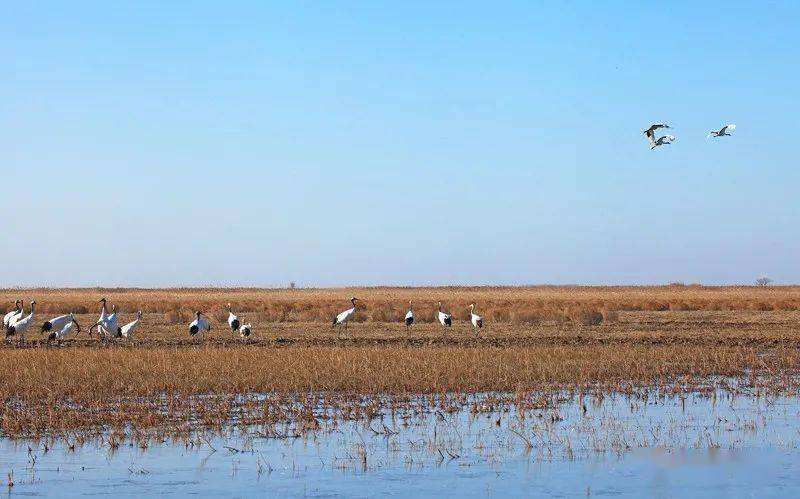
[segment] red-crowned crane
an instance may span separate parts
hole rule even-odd
[[[345,329],[347,329],[347,325],[350,320],[354,317],[356,309],[356,302],[361,300],[354,297],[350,300],[352,304],[352,308],[340,313],[334,318],[332,323],[332,327],[336,327],[338,325],[343,325]]]
[[[6,329],[8,328],[12,321],[14,321],[21,317],[23,313],[23,305],[21,300],[15,300],[15,308],[6,314],[4,315],[3,324],[3,328]]]
[[[228,303],[229,316],[228,317],[228,323],[230,327],[232,332],[237,332],[240,328],[240,321],[237,315],[232,312],[232,308],[231,303]]]
[[[250,323],[246,323],[248,324],[242,324],[239,329],[239,333],[242,339],[246,341],[251,336],[252,332],[252,327]]]
[[[474,330],[477,335],[478,329],[482,328],[483,324],[483,318],[475,313],[474,314],[475,304],[471,304],[469,308],[470,310],[470,320],[472,324]]]
[[[658,138],[655,137],[655,131],[661,128],[669,129],[671,127],[664,123],[654,123],[647,129],[643,133],[645,134],[648,141],[650,145],[651,150],[659,146],[670,144],[671,142],[675,140],[675,137],[671,135],[665,135]]]
[[[438,301],[438,320],[442,327],[452,327],[452,316],[442,310],[442,303]]]
[[[134,340],[134,334],[140,323],[142,316],[142,312],[141,310],[137,312],[137,318],[133,321],[121,327],[118,327],[115,336],[118,338],[123,338],[132,341]]]
[[[407,330],[412,326],[415,320],[415,315],[413,311],[413,301],[409,300],[409,309],[406,315],[405,316],[404,320]]]
[[[44,322],[41,328],[41,333],[57,332],[61,331],[68,323],[72,323],[74,319],[74,315],[71,312],[68,314],[61,315]]]
[[[203,342],[205,339],[205,333],[211,330],[208,320],[204,318],[204,314],[199,311],[195,312],[196,318],[189,326],[189,334],[193,337],[199,333],[201,333]]]
[[[100,317],[96,323],[89,328],[89,336],[92,336],[92,330],[97,327],[99,334],[102,339],[108,338],[115,334],[117,326],[116,306],[114,304],[112,314],[108,314],[107,307],[107,301],[105,297],[98,301],[103,304],[102,305]]]
[[[707,138],[715,137],[715,138],[727,136],[731,136],[730,132],[734,131],[736,128],[736,124],[728,124],[717,130],[713,130],[709,132]]]
[[[62,340],[66,339],[72,332],[74,329],[76,336],[81,330],[79,323],[75,320],[74,315],[71,313],[66,316],[70,319],[60,329],[52,331],[49,335],[47,339],[48,343],[53,340],[55,340],[60,344]]]
[[[16,335],[18,336],[20,344],[24,345],[25,341],[25,333],[31,326],[33,319],[36,301],[33,299],[30,303],[30,311],[28,315],[19,319],[18,319],[11,324],[6,331],[6,338]]]

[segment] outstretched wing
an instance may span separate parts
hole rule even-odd
[[[644,132],[650,145],[652,146],[656,145],[656,141],[654,135],[654,131],[652,130],[648,130]]]
[[[736,125],[734,124],[728,124],[723,127],[722,128],[719,133],[721,134],[725,134],[725,133],[734,131],[736,129]]]
[[[643,132],[646,134],[654,134],[654,132],[660,128],[671,128],[667,124],[662,122],[658,122],[651,125],[648,129]]]

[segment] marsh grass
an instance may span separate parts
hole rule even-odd
[[[3,400],[0,433],[13,437],[41,437],[68,433],[75,439],[112,432],[146,440],[145,431],[165,436],[189,434],[199,428],[220,431],[232,424],[260,425],[265,436],[280,438],[317,427],[329,420],[369,419],[418,396],[435,397],[440,411],[455,410],[468,394],[497,393],[518,398],[516,406],[537,406],[561,390],[630,393],[637,390],[702,390],[710,377],[758,378],[757,389],[781,393],[795,389],[800,347],[800,288],[704,288],[689,285],[648,288],[383,288],[324,290],[179,289],[175,290],[1,290],[0,300],[37,298],[37,325],[53,315],[75,310],[84,326],[97,318],[99,297],[105,296],[120,309],[122,324],[138,309],[145,314],[136,345],[122,341],[105,344],[83,335],[60,346],[50,345],[34,331],[28,349],[7,342],[0,352],[0,396]],[[349,305],[347,301],[354,294],[366,302],[348,331],[330,329],[329,318]],[[254,340],[245,344],[226,327],[228,301],[242,318],[255,322]],[[205,344],[189,338],[186,326],[197,309],[211,317],[214,328]],[[432,322],[439,299],[457,320],[447,332]],[[469,302],[488,320],[478,336],[466,323]],[[400,322],[412,297],[419,323],[408,332]]]
[[[713,311],[800,311],[800,287],[713,287],[673,285],[656,287],[457,287],[435,288],[353,288],[331,289],[154,289],[22,289],[0,290],[0,302],[10,307],[16,298],[37,299],[39,313],[48,316],[67,312],[88,313],[99,311],[98,298],[105,296],[124,313],[133,313],[140,309],[146,314],[167,314],[173,323],[184,323],[198,309],[222,322],[227,317],[226,304],[231,301],[237,313],[257,314],[261,322],[326,322],[349,306],[348,299],[354,295],[363,299],[363,306],[356,315],[357,322],[399,322],[405,314],[409,300],[414,299],[418,322],[431,323],[435,321],[436,302],[441,300],[457,320],[467,320],[469,303],[477,303],[477,312],[492,321],[522,324],[535,324],[543,322],[583,322],[588,315],[596,312]]]
[[[5,350],[0,353],[0,396],[4,401],[0,430],[7,436],[39,436],[79,430],[89,432],[136,428],[185,433],[198,428],[219,429],[231,424],[267,425],[300,420],[313,427],[317,424],[318,407],[326,407],[343,419],[368,419],[387,407],[419,395],[457,396],[490,392],[516,394],[520,400],[535,404],[541,395],[565,390],[631,392],[652,386],[662,390],[694,390],[706,385],[708,377],[752,378],[763,375],[760,387],[777,393],[796,388],[794,375],[800,355],[794,348],[771,349],[721,346],[702,349],[678,345],[663,346],[623,345],[586,347],[562,345],[520,348],[412,347],[318,347],[263,349],[215,347],[127,349],[78,348],[61,350]]]

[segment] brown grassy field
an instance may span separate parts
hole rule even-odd
[[[170,433],[188,433],[199,428],[220,428],[233,422],[271,426],[301,419],[314,421],[320,411],[340,417],[368,419],[388,404],[407,402],[415,394],[498,392],[515,394],[517,405],[537,402],[539,395],[567,390],[629,392],[643,389],[693,391],[706,386],[710,377],[720,376],[750,379],[747,385],[765,393],[784,393],[798,389],[794,374],[800,355],[798,349],[732,346],[697,347],[681,345],[613,345],[591,346],[562,345],[526,347],[361,347],[243,348],[220,347],[124,349],[120,348],[27,349],[3,351],[0,366],[0,396],[4,401],[0,430],[5,436],[43,436],[78,430],[89,432],[129,428],[140,430],[167,428]],[[257,393],[271,394],[265,401],[248,397]]]
[[[308,418],[310,404],[333,404],[350,415],[368,416],[384,395],[398,399],[416,394],[471,393],[489,391],[508,392],[523,397],[562,390],[698,389],[713,376],[752,378],[761,389],[777,391],[795,390],[800,348],[800,288],[715,288],[673,286],[650,288],[469,288],[290,290],[0,290],[0,302],[35,298],[40,305],[27,349],[8,342],[0,352],[0,396],[4,401],[0,432],[12,436],[37,436],[74,429],[157,428],[185,431],[187,427],[223,425],[231,419],[267,425],[290,418]],[[146,313],[135,344],[119,341],[104,344],[84,333],[60,346],[47,344],[37,332],[44,319],[73,310],[85,328],[97,317],[102,295],[119,306],[124,324],[139,308]],[[353,294],[366,302],[358,320],[347,331],[330,329],[329,318],[346,307]],[[245,345],[227,329],[225,306],[230,301],[243,319],[254,322],[254,339]],[[197,308],[212,318],[213,329],[204,345],[189,338],[186,326]],[[456,324],[445,333],[432,320],[439,299],[456,315]],[[466,306],[473,301],[488,321],[477,337],[465,321]],[[411,298],[421,322],[408,332],[400,321]],[[272,393],[272,399],[256,402],[246,398],[255,393]],[[583,320],[586,312],[599,312],[601,321]],[[314,400],[296,404],[299,393]]]
[[[42,314],[99,312],[98,298],[106,297],[124,312],[133,313],[139,309],[148,314],[166,314],[172,323],[188,322],[197,309],[224,321],[226,303],[231,302],[237,311],[261,323],[292,322],[328,322],[337,313],[349,307],[348,300],[354,295],[364,301],[356,319],[363,322],[399,322],[406,312],[409,300],[413,300],[420,322],[434,322],[436,301],[441,301],[456,318],[466,318],[468,304],[476,303],[478,312],[491,322],[534,323],[544,320],[570,319],[574,312],[582,310],[617,311],[800,311],[800,287],[713,287],[673,285],[656,287],[577,287],[571,286],[505,287],[384,288],[300,289],[291,290],[227,289],[176,289],[154,290],[122,289],[24,289],[0,290],[0,302],[10,307],[15,298],[36,299]]]
[[[368,288],[315,290],[186,289],[164,290],[104,289],[28,289],[0,290],[0,302],[10,309],[14,299],[37,300],[35,330],[49,317],[72,311],[86,328],[99,314],[99,298],[105,297],[120,309],[120,324],[133,319],[137,309],[145,313],[137,339],[144,341],[176,343],[188,339],[186,328],[196,310],[203,311],[211,320],[213,329],[209,337],[216,342],[234,339],[227,329],[226,303],[232,303],[237,314],[246,322],[253,322],[258,340],[286,339],[330,342],[341,335],[329,329],[331,317],[349,307],[349,297],[356,296],[363,300],[348,334],[356,343],[365,339],[407,340],[410,336],[399,326],[412,298],[419,325],[410,338],[440,342],[442,336],[435,322],[436,302],[440,300],[457,321],[447,341],[462,340],[469,304],[474,303],[486,322],[485,337],[506,340],[582,335],[582,326],[605,326],[600,329],[591,328],[587,331],[624,341],[639,334],[662,337],[664,333],[703,339],[709,329],[744,341],[767,336],[793,341],[800,309],[800,287],[724,287],[666,286],[656,287],[418,288]]]

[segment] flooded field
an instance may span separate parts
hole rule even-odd
[[[632,394],[556,394],[543,399],[539,407],[514,403],[518,397],[500,393],[434,398],[420,397],[356,421],[323,417],[327,409],[320,404],[314,411],[319,417],[312,431],[302,421],[289,421],[268,430],[261,426],[232,426],[214,431],[199,430],[181,438],[132,438],[133,432],[117,441],[103,435],[78,442],[70,438],[0,440],[0,470],[8,475],[10,495],[97,495],[137,496],[154,494],[246,496],[256,494],[303,496],[402,494],[477,496],[514,494],[680,496],[686,495],[785,496],[800,493],[800,405],[795,395],[770,396],[730,380],[709,381],[726,387],[686,393],[643,391]]]
[[[370,496],[394,493],[425,496],[547,495],[714,496],[788,496],[799,492],[800,373],[800,288],[714,288],[671,286],[656,288],[492,288],[313,290],[28,290],[42,305],[37,322],[71,310],[84,327],[97,319],[98,297],[107,295],[125,316],[143,309],[143,321],[135,339],[101,339],[83,334],[49,343],[38,322],[25,342],[7,340],[0,348],[0,475],[6,479],[8,495],[207,495]],[[347,330],[331,328],[330,318],[353,293],[367,302]],[[214,327],[206,339],[190,338],[186,325],[195,310],[206,310]],[[453,310],[462,309],[452,328],[443,329],[432,317],[441,294]],[[254,324],[253,336],[244,341],[227,324],[229,301],[242,318]],[[482,330],[474,332],[464,316],[471,302],[478,302],[487,320]],[[410,329],[401,320],[411,298],[421,319]]]

